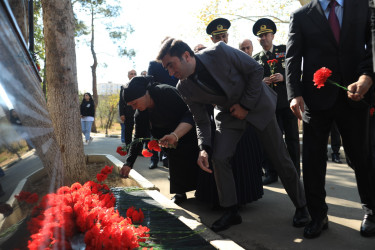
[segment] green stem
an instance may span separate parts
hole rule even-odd
[[[346,88],[347,87],[342,86],[339,84],[329,79],[327,79],[327,82],[332,83],[330,84],[336,85],[336,86],[341,88],[349,92],[354,93],[350,91]]]
[[[346,87],[342,86],[339,84],[329,79],[327,79],[327,82],[332,83],[330,84],[336,85],[336,86],[345,90],[353,94],[356,94],[353,92],[348,90]],[[361,101],[362,102],[367,105],[369,106],[371,105],[364,100],[362,98]]]

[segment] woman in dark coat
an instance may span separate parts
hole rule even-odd
[[[187,199],[185,193],[196,189],[197,179],[197,175],[199,168],[197,161],[199,151],[195,129],[192,129],[195,125],[191,114],[186,105],[174,87],[164,84],[153,83],[152,77],[144,77],[140,76],[132,79],[124,89],[124,99],[127,104],[140,111],[148,110],[148,117],[145,117],[143,121],[135,121],[138,122],[146,122],[149,124],[151,135],[155,138],[159,139],[159,143],[166,148],[166,152],[168,155],[170,178],[170,193],[176,194],[172,199],[177,204]],[[127,177],[132,167],[141,148],[133,144],[129,152],[129,155],[125,163],[120,172],[123,177]]]

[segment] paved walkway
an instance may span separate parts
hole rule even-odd
[[[364,238],[360,236],[359,230],[363,215],[360,203],[353,171],[345,164],[335,164],[328,161],[327,180],[326,184],[329,221],[329,229],[323,232],[320,238],[310,240],[303,238],[303,228],[293,228],[292,223],[292,218],[295,210],[280,182],[265,187],[263,198],[241,208],[243,223],[219,233],[223,237],[234,241],[245,249],[305,249],[318,250],[329,249],[352,250],[356,249],[366,250],[375,249],[375,238]],[[168,169],[161,166],[152,170],[148,169],[149,158],[138,157],[134,169],[159,188],[161,193],[168,198],[173,197],[169,192]],[[208,226],[221,216],[222,211],[213,211],[206,205],[195,200],[192,191],[188,195],[188,200],[180,206],[186,210],[199,221]],[[85,146],[85,153],[90,154],[111,154],[124,162],[125,158],[115,153],[116,147],[120,145],[120,138],[103,137],[103,135],[95,135],[94,140],[90,145]]]

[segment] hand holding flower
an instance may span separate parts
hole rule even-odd
[[[268,86],[272,84],[272,80],[271,82],[270,77],[264,77],[263,82],[264,80],[264,84],[265,82]]]
[[[369,105],[368,103],[363,100],[364,96],[372,85],[373,83],[371,77],[364,75],[360,76],[358,81],[354,83],[349,85],[348,88],[345,87],[329,79],[327,79],[331,76],[332,72],[331,70],[325,67],[320,68],[322,69],[317,70],[314,74],[313,78],[314,86],[315,86],[319,89],[322,87],[324,87],[326,82],[327,82],[334,85],[347,91],[348,95],[348,97],[354,101],[361,101],[366,104]]]
[[[126,165],[123,165],[120,171],[120,176],[123,178],[128,178],[129,176],[130,170],[131,170],[130,166]]]
[[[282,74],[280,73],[276,73],[270,76],[270,80],[275,83],[279,82],[283,82],[284,80],[284,78]]]
[[[363,75],[359,77],[358,81],[353,83],[348,86],[348,98],[352,99],[354,101],[359,101],[363,99],[365,94],[367,93],[371,86],[372,86],[373,82],[370,76],[364,75]]]

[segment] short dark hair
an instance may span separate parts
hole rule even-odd
[[[194,56],[194,52],[191,49],[186,43],[181,40],[178,40],[174,38],[168,38],[162,45],[156,60],[160,62],[167,54],[171,56],[177,56],[178,58],[182,58],[181,57],[185,51],[189,52],[190,56]]]

